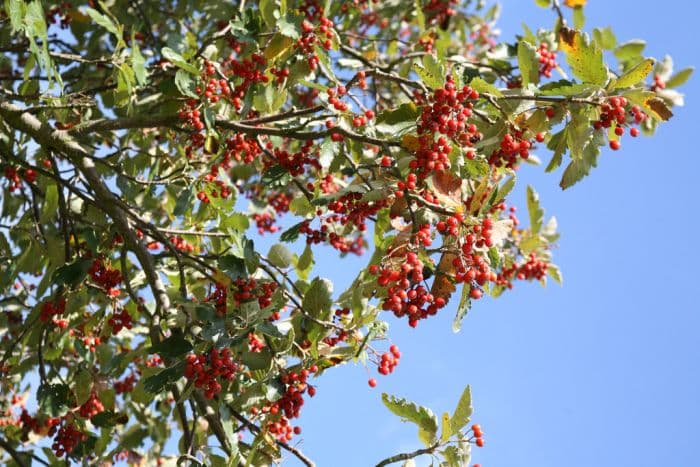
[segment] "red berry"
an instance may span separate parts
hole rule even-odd
[[[368,385],[373,388],[376,387],[377,383],[376,379],[372,378],[371,377],[368,381]]]
[[[617,140],[613,140],[609,142],[609,145],[612,150],[619,150],[621,146],[621,143]]]

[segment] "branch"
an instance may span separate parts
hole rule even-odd
[[[427,454],[431,454],[440,446],[439,442],[431,446],[426,448],[419,449],[415,451],[407,453],[402,453],[392,456],[381,461],[375,467],[383,467],[390,464],[398,462],[412,459],[421,455]]]
[[[285,442],[284,441],[276,440],[276,444],[294,455],[303,463],[308,467],[315,467],[315,463],[307,457],[299,450]],[[228,407],[234,417],[251,431],[256,434],[260,433],[260,428],[230,406]]]

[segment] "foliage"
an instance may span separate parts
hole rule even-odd
[[[525,164],[540,164],[533,152],[551,151],[546,172],[564,166],[560,186],[567,189],[589,174],[606,147],[618,150],[624,135],[651,134],[684,99],[675,89],[690,77],[692,68],[673,73],[671,58],[645,58],[642,40],[619,43],[610,28],[584,33],[583,1],[535,1],[552,12],[553,29],[525,32],[510,42],[499,41],[495,27],[499,7],[468,0],[389,0],[376,2],[141,0],[72,1],[4,0],[0,16],[0,161],[3,176],[0,239],[0,386],[0,444],[5,465],[55,464],[62,458],[94,464],[123,460],[144,464],[269,465],[287,451],[309,466],[314,463],[290,443],[301,433],[296,421],[325,371],[351,361],[376,366],[381,376],[392,372],[402,356],[396,344],[383,351],[392,314],[412,327],[455,304],[455,332],[473,303],[486,295],[497,297],[519,281],[563,280],[551,257],[558,238],[556,218],[546,219],[535,188],[527,187],[528,226],[521,225],[509,197]],[[469,388],[453,413],[439,419],[427,408],[384,394],[383,401],[392,412],[418,425],[423,448],[382,461],[381,466],[429,453],[449,466],[468,464],[471,444],[482,445],[480,428],[467,428],[472,412]],[[313,271],[318,256],[364,255],[368,262],[344,291]]]

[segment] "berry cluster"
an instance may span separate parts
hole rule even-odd
[[[193,253],[197,248],[186,240],[179,236],[170,236],[169,240],[173,247],[179,251],[187,253]]]
[[[314,71],[318,66],[319,58],[315,51],[315,46],[318,42],[326,50],[330,50],[332,46],[333,30],[334,22],[323,16],[323,7],[317,7],[311,18],[303,20],[301,25],[302,33],[301,37],[297,41],[297,46],[306,57],[309,68]],[[317,17],[320,23],[317,28],[311,21]]]
[[[116,394],[130,393],[133,390],[136,383],[136,375],[132,373],[123,379],[114,383],[114,387]]]
[[[54,431],[56,426],[60,424],[61,419],[57,417],[54,418],[50,417],[32,417],[26,409],[23,408],[18,421],[24,433],[32,432],[38,434]]]
[[[556,68],[558,65],[556,61],[556,52],[549,50],[549,46],[546,42],[542,42],[537,50],[539,57],[539,62],[540,66],[539,71],[540,76],[543,76],[547,78],[550,78],[552,74],[552,70]]]
[[[91,418],[96,415],[104,411],[104,407],[102,403],[98,398],[94,391],[93,391],[88,399],[84,404],[80,406],[78,413],[84,418]]]
[[[4,176],[8,179],[10,183],[8,188],[10,192],[17,190],[21,190],[23,181],[29,183],[34,183],[37,176],[37,172],[32,169],[18,169],[12,166],[6,166],[4,170]]]
[[[409,167],[414,170],[421,181],[434,172],[442,172],[450,167],[449,154],[453,150],[448,140],[451,139],[466,147],[470,147],[482,137],[475,125],[467,123],[467,119],[471,117],[473,105],[471,101],[479,98],[479,93],[468,86],[463,86],[461,90],[457,90],[453,76],[449,75],[446,79],[445,87],[436,89],[432,97],[432,104],[424,106],[418,123],[417,132],[419,136],[418,148],[415,155],[415,159],[410,162]],[[437,134],[442,136],[435,140]]]
[[[392,311],[396,317],[407,316],[411,327],[417,326],[418,320],[423,319],[436,314],[438,310],[445,306],[446,302],[443,298],[435,298],[427,288],[422,285],[424,265],[415,252],[407,251],[404,256],[399,267],[380,267],[376,265],[370,266],[369,272],[377,276],[377,285],[386,288],[387,296],[382,303],[382,309],[386,311]]]
[[[253,300],[257,300],[261,309],[268,307],[272,302],[272,296],[278,285],[274,282],[267,282],[259,281],[255,278],[245,279],[239,278],[234,283],[234,288],[233,297],[236,303],[236,305]]]
[[[122,277],[120,271],[116,269],[112,269],[105,265],[102,259],[97,258],[93,262],[88,272],[95,283],[107,291],[108,295],[112,297],[117,297],[121,293],[116,288],[122,281]]]
[[[63,425],[58,430],[52,444],[52,448],[58,458],[71,453],[76,446],[81,442],[87,440],[87,435],[78,430],[74,424],[64,421]],[[49,433],[57,429],[54,425]]]
[[[489,164],[495,167],[501,167],[514,168],[517,166],[519,159],[527,159],[529,156],[529,151],[532,147],[533,143],[529,140],[523,138],[523,131],[514,130],[512,133],[506,133],[502,139],[498,149],[494,151],[488,159]]]
[[[472,425],[472,430],[473,436],[472,438],[477,446],[480,447],[484,447],[483,433],[480,427],[481,426],[477,424],[473,424],[475,425]]]
[[[281,375],[280,382],[286,387],[283,396],[277,401],[263,407],[262,412],[270,415],[265,425],[267,430],[277,438],[282,441],[290,441],[294,434],[300,434],[302,430],[298,427],[292,427],[290,423],[290,419],[299,417],[301,408],[304,404],[303,396],[306,392],[312,398],[315,394],[315,388],[307,383],[308,376],[318,370],[314,365],[308,369],[304,368],[299,372],[292,372]],[[255,415],[259,411],[255,410],[250,412]]]
[[[353,237],[346,237],[335,232],[329,232],[329,225],[321,225],[319,229],[315,229],[311,227],[311,221],[307,219],[301,223],[298,231],[306,236],[306,243],[310,245],[322,243],[327,241],[333,248],[344,254],[349,253],[360,255],[364,254],[364,240],[362,236]]]
[[[610,98],[606,103],[601,106],[601,114],[599,120],[593,123],[593,128],[597,130],[604,128],[611,128],[614,124],[614,132],[617,137],[623,136],[625,132],[625,125],[639,125],[647,119],[647,115],[636,105],[631,106],[629,110],[625,108],[630,104],[625,97],[620,96]],[[611,139],[609,143],[610,148],[614,150],[620,149],[621,145],[619,139]],[[630,136],[635,137],[639,136],[639,129],[635,127],[629,128]]]
[[[124,328],[128,329],[132,329],[132,319],[130,314],[125,308],[121,308],[118,312],[115,313],[109,318],[108,323],[112,329],[112,335],[117,335]]]
[[[249,332],[247,338],[248,336],[248,348],[250,352],[257,353],[261,352],[265,348],[265,344],[255,333]]]
[[[666,85],[664,81],[660,75],[656,74],[654,76],[654,83],[650,88],[650,90],[655,92],[656,91],[660,89],[662,90],[665,89]]]
[[[430,23],[439,24],[444,29],[446,29],[446,24],[449,19],[456,14],[456,7],[459,1],[455,0],[430,0],[424,5],[423,9],[426,19]]]
[[[350,192],[333,201],[328,204],[328,209],[334,213],[325,219],[326,223],[336,222],[340,222],[341,226],[349,223],[361,231],[366,231],[366,226],[365,221],[370,217],[375,215],[382,209],[388,205],[388,199],[382,199],[375,201],[363,201],[363,194],[356,192]]]
[[[378,371],[382,375],[388,375],[392,373],[399,362],[401,355],[399,348],[395,345],[392,345],[389,352],[382,353]]]
[[[513,285],[512,282],[514,279],[523,280],[541,280],[546,276],[549,265],[548,261],[538,260],[534,252],[530,254],[526,262],[522,264],[514,264],[509,267],[504,267],[499,273],[496,280],[497,285],[512,289]]]
[[[61,29],[67,29],[70,25],[72,21],[71,14],[69,10],[73,7],[71,2],[63,1],[59,4],[51,7],[46,13],[46,19],[49,24],[59,24]]]
[[[315,155],[310,152],[314,147],[313,141],[307,139],[296,152],[291,152],[285,149],[275,148],[273,150],[273,145],[270,141],[266,144],[266,148],[272,151],[276,163],[280,165],[288,171],[293,176],[303,175],[305,171],[305,166],[310,165],[318,170],[322,169],[320,163]],[[274,165],[274,162],[265,160],[268,167]]]
[[[55,323],[56,322],[54,318],[57,316],[61,315],[65,312],[66,300],[63,296],[53,301],[48,301],[43,304],[40,310],[40,320],[43,322],[47,322],[53,319]]]
[[[221,350],[213,348],[206,353],[198,355],[190,354],[186,357],[185,377],[194,381],[195,387],[204,389],[204,394],[207,399],[211,399],[223,389],[218,380],[220,378],[226,381],[233,380],[238,369],[238,365],[231,359],[231,351],[228,347]]]

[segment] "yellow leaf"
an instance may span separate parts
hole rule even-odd
[[[214,273],[213,276],[217,283],[221,284],[227,287],[229,287],[232,283],[231,279],[225,274],[221,271],[217,269]]]
[[[449,439],[452,434],[451,430],[450,417],[449,413],[445,412],[442,416],[442,428],[441,441],[445,442]]]
[[[588,0],[565,0],[564,2],[566,6],[571,8],[582,7],[586,5],[587,1]]]
[[[419,140],[417,136],[409,134],[403,136],[402,141],[402,147],[410,151],[416,151],[419,147]]]

